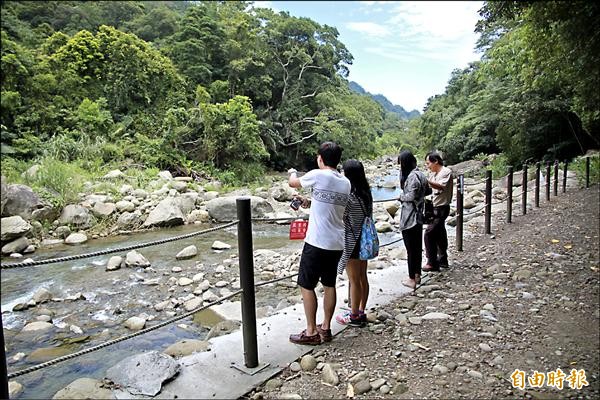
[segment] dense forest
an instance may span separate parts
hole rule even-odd
[[[331,139],[343,145],[345,157],[372,158],[407,148],[419,153],[432,149],[441,149],[452,163],[483,154],[502,152],[507,162],[516,163],[529,159],[569,158],[598,147],[600,66],[599,5],[588,1],[560,2],[503,1],[485,2],[477,28],[482,59],[452,73],[444,93],[430,97],[422,115],[409,120],[385,108],[371,96],[351,90],[348,79],[353,57],[338,37],[337,29],[311,20],[252,6],[252,2],[192,1],[2,1],[1,6],[1,147],[3,167],[54,161],[93,171],[115,166],[139,165],[186,173],[203,171],[235,182],[248,182],[262,175],[267,167],[280,170],[293,165],[302,167],[313,161],[316,144]]]

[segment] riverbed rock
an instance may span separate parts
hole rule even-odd
[[[107,271],[112,271],[117,270],[121,268],[123,263],[123,258],[120,256],[112,256],[108,261],[106,266],[105,269]]]
[[[133,229],[139,227],[142,223],[141,213],[137,211],[132,213],[128,212],[123,212],[118,218],[116,224],[121,229]]]
[[[143,224],[144,227],[161,226],[169,226],[182,225],[184,221],[184,216],[179,207],[178,201],[172,197],[168,197],[163,200],[152,210]]]
[[[189,300],[184,303],[184,309],[187,311],[191,311],[203,305],[203,299],[200,297],[196,297],[194,298]]]
[[[30,232],[32,228],[30,224],[20,216],[16,215],[15,216],[5,217],[0,219],[0,239],[3,243],[19,237],[24,236]]]
[[[116,204],[114,203],[110,203],[96,202],[93,207],[92,212],[93,215],[99,218],[105,218],[109,216],[115,212],[116,208]]]
[[[19,382],[10,380],[8,384],[9,396],[9,398],[14,398],[18,396],[23,390],[23,386]]]
[[[135,331],[143,329],[145,325],[146,321],[146,319],[136,316],[132,317],[131,317],[124,322],[124,326],[131,330]]]
[[[190,245],[181,250],[176,256],[176,259],[180,260],[187,259],[195,257],[198,253],[197,247],[194,245]]]
[[[232,246],[228,244],[217,240],[216,242],[215,240],[211,246],[212,249],[219,250],[224,250],[231,249]]]
[[[165,170],[166,171],[161,171],[158,173],[158,177],[164,180],[170,181],[173,180],[173,176],[172,175],[169,171]]]
[[[116,208],[119,212],[132,212],[135,210],[135,206],[132,202],[123,200],[120,200],[115,204]]]
[[[126,266],[131,267],[137,267],[146,268],[150,266],[151,265],[149,261],[140,253],[134,250],[127,253],[125,262]]]
[[[50,323],[41,321],[36,321],[27,324],[24,326],[21,332],[47,331],[55,327],[54,326],[54,325]]]
[[[226,320],[220,322],[213,326],[207,335],[205,340],[208,340],[212,338],[230,333],[235,330],[239,328],[241,324],[239,321]]]
[[[65,206],[58,220],[60,224],[69,225],[75,226],[80,228],[85,229],[90,227],[92,222],[92,217],[88,210],[84,207],[80,205],[72,204]]]
[[[226,197],[219,197],[206,202],[205,206],[211,218],[221,222],[226,221],[232,221],[237,219],[236,196],[230,196]],[[251,206],[251,213],[253,218],[262,218],[267,214],[273,212],[273,206],[264,199],[257,196],[246,196],[250,198]]]
[[[82,232],[76,232],[78,233],[73,233],[68,236],[65,240],[65,244],[75,245],[87,242],[88,238],[86,234]]]
[[[181,367],[179,363],[171,357],[165,354],[154,351],[136,355],[127,358],[107,370],[106,377],[114,383],[119,385],[133,395],[155,396],[160,392],[163,382],[169,380],[178,373]]]
[[[23,236],[4,245],[1,250],[2,254],[21,253],[31,245],[29,239]]]
[[[37,363],[46,362],[55,358],[67,355],[72,351],[66,346],[53,346],[51,347],[46,347],[38,348],[31,352],[27,357],[27,361],[31,363]]]
[[[51,300],[53,296],[52,293],[45,288],[41,287],[43,288],[40,288],[33,294],[32,299],[36,304],[39,304]]]
[[[124,175],[125,174],[121,171],[117,169],[116,170],[112,170],[105,174],[101,179],[112,180],[123,177]]]
[[[106,387],[105,386],[104,382],[95,379],[87,378],[79,378],[57,392],[52,398],[55,399],[67,400],[90,399],[116,399],[111,390]]]
[[[2,192],[2,202],[3,204],[1,217],[19,216],[26,220],[30,219],[33,211],[44,206],[44,205],[36,193],[29,186],[18,184],[6,185],[6,189]]]
[[[43,207],[33,210],[31,215],[31,219],[35,221],[46,222],[52,222],[59,217],[60,213],[60,208],[50,205],[44,205]]]
[[[207,341],[191,339],[185,339],[170,345],[166,350],[165,348],[164,353],[173,357],[181,357],[189,355],[196,352],[201,352],[209,350],[210,346],[209,342]]]

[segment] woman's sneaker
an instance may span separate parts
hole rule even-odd
[[[363,319],[360,315],[356,316],[353,316],[350,312],[346,312],[337,315],[336,320],[339,324],[352,326],[355,327],[364,327],[366,324],[365,319],[366,321],[366,315]]]

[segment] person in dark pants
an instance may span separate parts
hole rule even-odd
[[[448,242],[445,221],[449,214],[453,191],[453,186],[452,171],[447,167],[445,167],[442,157],[436,152],[431,152],[426,155],[425,161],[427,168],[432,172],[427,182],[433,190],[433,196],[432,200],[434,208],[434,218],[432,223],[427,226],[424,237],[427,259],[427,263],[423,268],[424,271],[440,271],[440,267],[448,268],[448,254],[447,256]]]
[[[400,184],[403,191],[398,198],[402,205],[401,210],[400,223],[404,244],[407,251],[407,255],[409,278],[402,282],[403,285],[413,289],[420,283],[421,277],[421,269],[423,241],[422,239],[423,217],[424,199],[428,188],[427,179],[422,172],[418,170],[416,159],[412,153],[408,151],[404,151],[399,154],[398,160],[400,167]]]

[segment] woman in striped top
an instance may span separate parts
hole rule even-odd
[[[369,293],[369,285],[367,275],[367,260],[359,260],[360,240],[363,222],[367,216],[372,216],[373,204],[371,190],[365,174],[363,164],[359,161],[351,159],[344,162],[343,167],[344,176],[351,182],[351,192],[345,210],[343,219],[345,228],[344,248],[342,256],[338,264],[338,273],[342,274],[345,268],[349,277],[351,312],[342,313],[336,316],[336,320],[339,324],[362,327],[366,325],[366,305]]]

